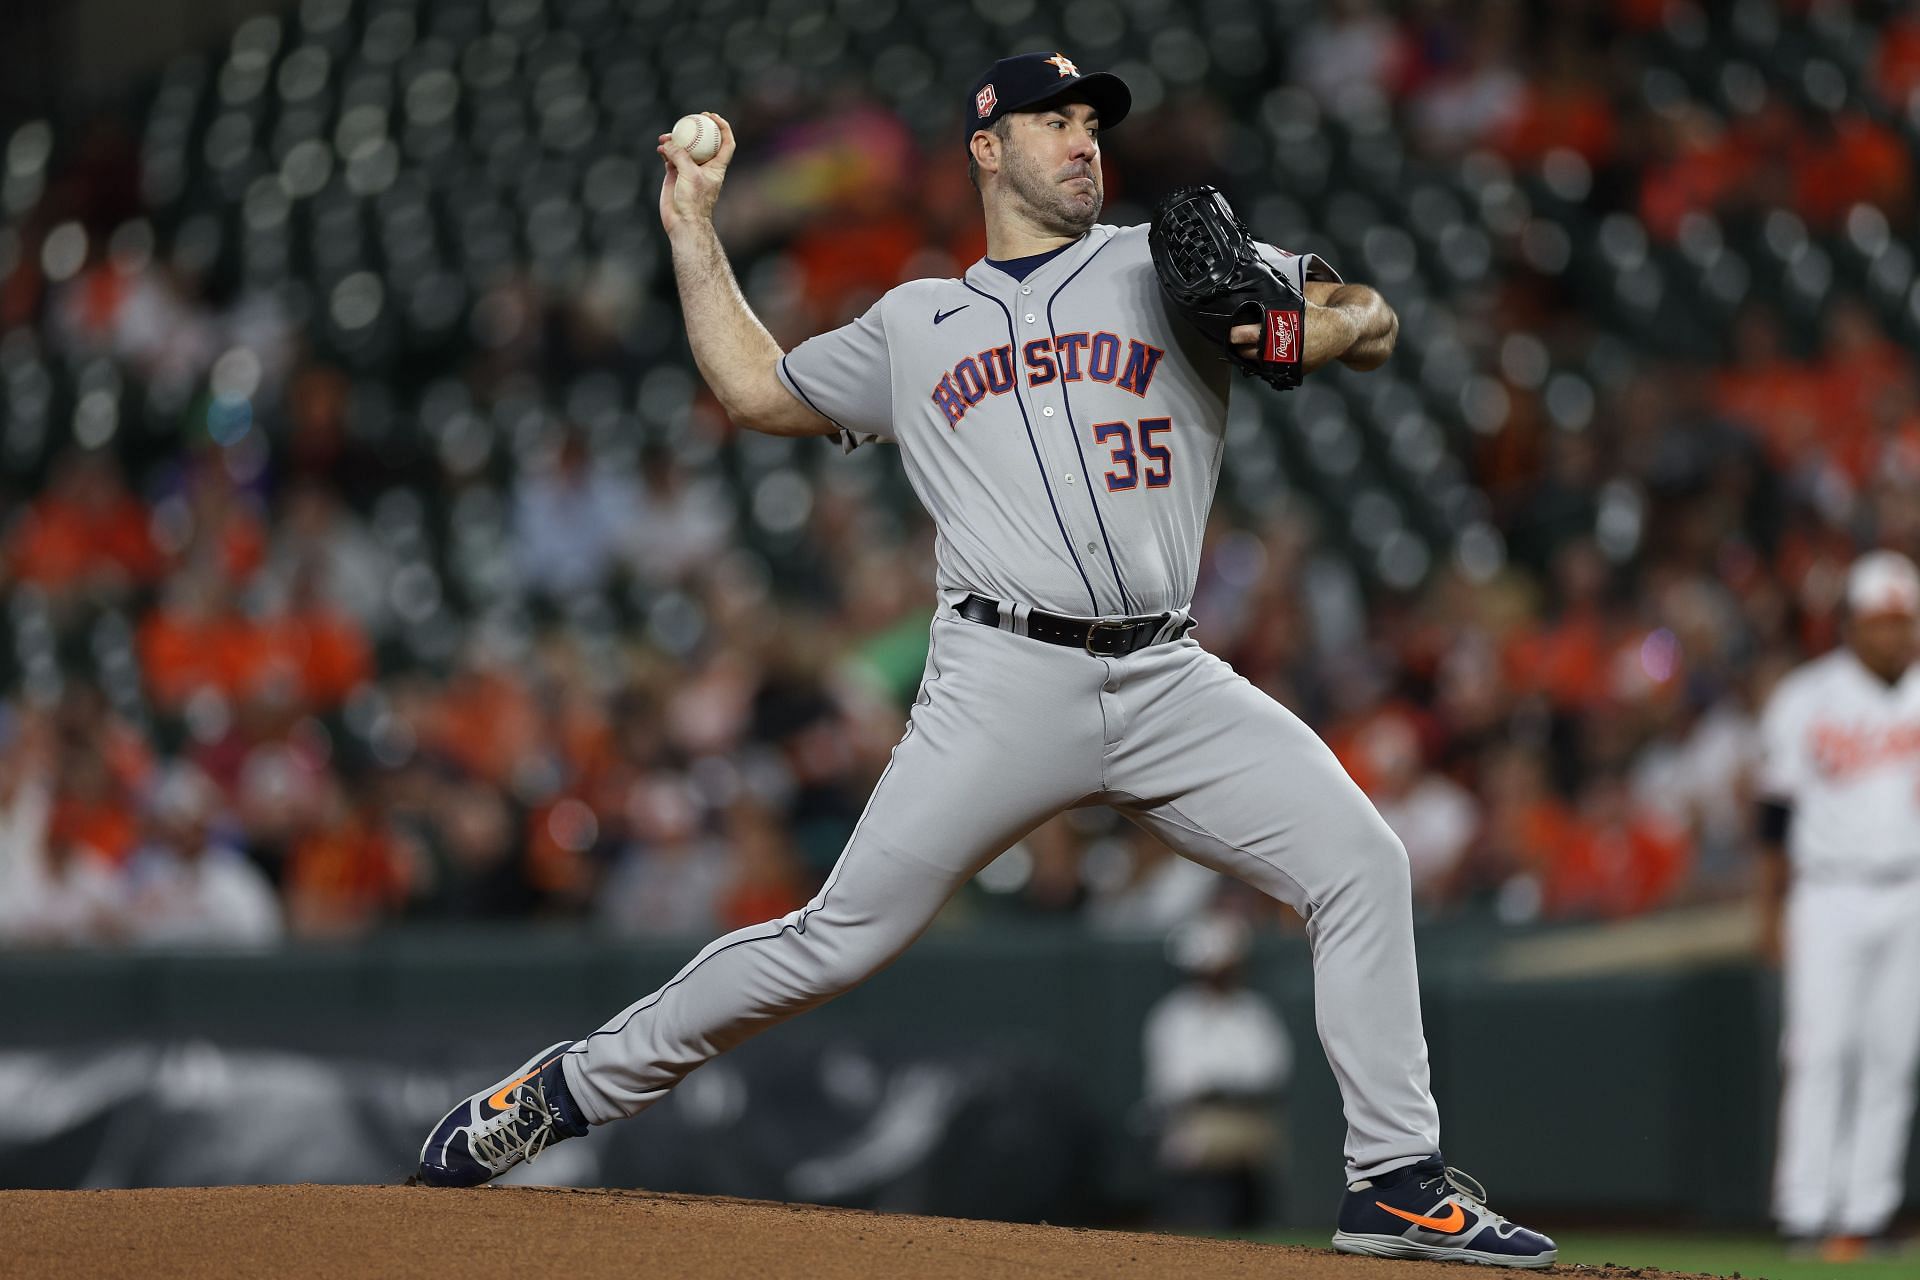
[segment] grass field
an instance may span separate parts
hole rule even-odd
[[[1702,1272],[1725,1277],[1738,1273],[1745,1280],[1913,1280],[1920,1272],[1920,1254],[1910,1249],[1900,1256],[1843,1264],[1789,1257],[1783,1246],[1769,1236],[1578,1231],[1553,1233],[1560,1246],[1559,1263],[1651,1267],[1684,1272]],[[1288,1232],[1262,1234],[1255,1238],[1280,1243],[1326,1247],[1327,1232]]]

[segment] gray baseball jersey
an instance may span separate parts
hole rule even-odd
[[[1019,281],[982,260],[960,280],[920,280],[894,288],[853,324],[802,343],[779,364],[788,389],[840,427],[843,448],[880,440],[898,443],[910,482],[937,525],[937,586],[947,602],[971,592],[1072,616],[1135,615],[1184,610],[1191,599],[1206,520],[1218,478],[1231,368],[1197,331],[1169,312],[1149,257],[1146,227],[1100,226]],[[1324,263],[1268,248],[1269,259],[1294,279],[1339,280]]]
[[[926,671],[906,732],[825,887],[802,910],[714,941],[668,983],[571,1047],[563,1065],[569,1090],[588,1121],[600,1123],[644,1109],[702,1063],[770,1025],[829,999],[884,966],[919,935],[959,885],[1038,824],[1069,806],[1109,804],[1193,861],[1241,878],[1297,909],[1314,944],[1317,1025],[1346,1102],[1348,1177],[1370,1177],[1439,1150],[1414,963],[1406,851],[1321,741],[1302,722],[1184,634],[1201,541],[1219,469],[1231,368],[1162,303],[1143,228],[1098,226],[1020,280],[982,261],[959,280],[919,281],[896,288],[854,324],[799,345],[780,365],[788,389],[839,425],[843,447],[892,440],[937,527],[939,597]],[[1028,639],[1023,619],[1032,608],[1081,617],[1169,613],[1155,643],[1118,658]],[[954,608],[969,591],[1003,602],[998,628],[961,619]],[[1338,279],[1320,262],[1267,251],[1296,278]]]

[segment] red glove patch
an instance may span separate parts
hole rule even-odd
[[[1302,316],[1299,311],[1270,310],[1265,313],[1267,322],[1264,360],[1269,363],[1298,363],[1300,359],[1300,331]]]

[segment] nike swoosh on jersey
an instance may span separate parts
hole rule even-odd
[[[934,325],[939,325],[946,319],[957,313],[958,311],[966,309],[971,304],[963,304],[960,306],[944,312],[937,310],[933,320]]]

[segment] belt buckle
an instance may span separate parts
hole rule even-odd
[[[1089,625],[1084,647],[1091,656],[1124,656],[1127,651],[1118,648],[1107,650],[1096,647],[1096,639],[1104,629],[1118,634],[1123,639],[1130,634],[1136,624],[1129,622],[1120,622],[1105,620],[1094,620]]]

